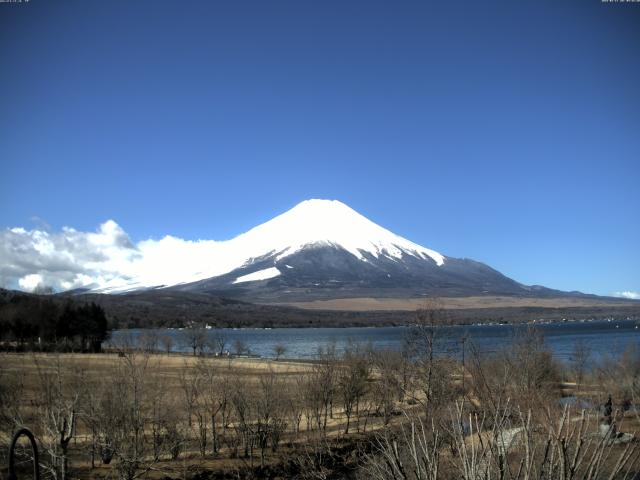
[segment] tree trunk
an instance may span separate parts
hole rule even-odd
[[[347,420],[345,431],[345,435],[349,433],[350,419],[351,413],[349,410],[345,410],[345,413]]]
[[[60,443],[61,457],[60,462],[61,476],[61,480],[67,480],[68,460],[67,453],[68,447],[68,441],[64,441]]]
[[[214,455],[218,453],[218,449],[217,442],[218,444],[217,432],[215,416],[215,414],[214,413],[211,417],[212,429],[212,451]]]

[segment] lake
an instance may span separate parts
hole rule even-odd
[[[274,347],[279,344],[287,347],[283,358],[302,359],[313,359],[319,348],[334,344],[340,353],[350,342],[369,344],[375,349],[401,349],[410,327],[354,327],[350,328],[284,328],[262,329],[219,329],[227,340],[227,349],[233,350],[235,340],[243,341],[252,355],[269,358],[275,357]],[[569,362],[578,341],[589,347],[592,362],[622,353],[628,346],[640,347],[640,330],[634,320],[595,320],[593,321],[553,323],[535,325],[544,336],[547,345],[559,361]],[[502,349],[510,344],[516,331],[527,326],[497,325],[474,325],[442,327],[438,329],[438,350],[444,354],[460,355],[462,339],[466,338],[466,345],[473,344],[477,350],[483,353],[491,353]],[[190,349],[184,341],[184,333],[179,329],[160,329],[154,331],[160,335],[172,336],[174,342],[173,351],[189,353]],[[128,337],[135,343],[149,330],[119,330],[112,332],[111,345],[116,345]],[[216,330],[206,330],[212,337]]]

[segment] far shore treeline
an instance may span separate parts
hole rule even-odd
[[[272,328],[409,326],[415,323],[416,310],[368,310],[364,311],[344,310],[314,310],[274,304],[255,304],[215,295],[162,289],[134,292],[118,295],[67,292],[54,294],[50,291],[28,293],[0,288],[0,346],[14,348],[23,339],[22,348],[26,348],[28,343],[40,340],[39,348],[44,348],[43,342],[55,347],[79,350],[81,342],[87,350],[88,338],[83,331],[66,332],[54,329],[67,304],[77,310],[84,305],[96,304],[106,318],[107,330],[162,328],[184,328],[194,325],[208,325],[221,328]],[[554,307],[526,306],[484,307],[480,304],[470,308],[447,308],[448,323],[463,325],[498,323],[519,324],[542,320],[553,322],[606,318],[640,320],[640,302],[618,299],[615,303],[589,306],[559,305]],[[24,333],[15,315],[24,315],[29,308],[38,318],[29,321]],[[77,315],[86,316],[89,312],[78,310]],[[66,316],[72,323],[76,321],[71,314]]]
[[[0,348],[4,350],[15,350],[19,351],[30,350],[55,351],[100,352],[102,343],[109,337],[108,324],[104,309],[95,303],[78,302],[68,298],[62,299],[49,296],[15,294],[10,296],[0,296]]]

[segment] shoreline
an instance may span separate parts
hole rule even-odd
[[[631,322],[640,322],[640,314],[621,318],[617,316],[582,318],[546,319],[536,319],[525,321],[510,322],[508,321],[490,321],[470,323],[443,323],[431,325],[436,328],[507,326],[546,325],[556,325],[580,323],[590,323],[602,321]],[[237,327],[213,326],[204,330],[214,332],[219,330],[234,331],[252,331],[291,330],[310,330],[333,329],[356,329],[360,330],[386,328],[410,328],[420,325],[413,321],[412,323],[392,324],[354,324],[298,326],[294,325],[271,326],[267,327],[255,326]],[[148,327],[140,327],[116,329],[111,331],[116,332],[159,330],[168,330],[178,332],[188,330],[190,327],[161,327],[150,326]]]
[[[213,330],[212,336],[218,334],[227,341],[225,352],[232,352],[230,356],[213,354],[205,349],[200,355],[215,358],[248,361],[265,361],[280,363],[287,361],[300,362],[313,362],[317,360],[317,348],[335,345],[338,352],[351,341],[364,345],[370,345],[376,350],[399,350],[411,326],[394,327],[308,328],[295,329],[291,328],[269,329],[254,328]],[[442,353],[450,352],[453,343],[462,338],[469,339],[481,352],[488,353],[500,348],[510,338],[533,327],[549,340],[549,346],[557,358],[566,358],[570,337],[580,337],[590,344],[594,342],[594,354],[601,355],[608,350],[601,345],[602,341],[590,340],[593,335],[611,344],[636,340],[640,335],[640,326],[637,320],[604,318],[578,321],[542,322],[532,322],[525,324],[441,325],[434,328],[442,332],[437,334],[443,340]],[[112,338],[113,344],[104,347],[111,350],[126,349],[127,345],[143,345],[146,338],[163,338],[163,330],[155,330],[151,337],[146,337],[149,329],[118,330]],[[164,331],[164,335],[173,337],[174,341],[171,354],[191,357],[193,352],[180,342],[180,330],[174,329],[171,333]],[[242,342],[248,349],[249,354],[234,355],[234,342]],[[279,345],[285,345],[287,351],[277,359],[274,349]]]

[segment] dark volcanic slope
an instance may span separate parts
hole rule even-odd
[[[531,287],[520,284],[482,263],[467,259],[447,258],[441,267],[432,260],[404,254],[401,259],[384,256],[375,257],[368,253],[363,253],[364,260],[359,259],[342,248],[334,246],[313,246],[278,260],[275,254],[255,261],[248,265],[221,276],[189,284],[172,287],[167,290],[175,291],[207,293],[256,302],[284,302],[361,297],[384,298],[422,296],[441,296],[452,297],[486,295],[542,297],[582,295],[578,293],[562,292],[541,287]],[[239,277],[275,266],[281,274],[271,279],[250,282],[234,283]]]
[[[118,295],[90,294],[68,295],[64,294],[54,295],[54,299],[63,303],[70,297],[77,302],[95,302],[103,306],[112,328],[182,327],[194,324],[207,324],[220,327],[329,327],[397,325],[411,324],[416,318],[415,311],[338,311],[306,310],[282,306],[258,305],[216,297],[210,295],[185,292],[168,292],[164,289]],[[538,307],[476,308],[454,309],[447,311],[447,320],[456,323],[498,322],[519,323],[541,318],[550,320],[601,318],[607,317],[640,319],[640,302],[627,301],[618,305],[550,308]],[[35,295],[0,289],[0,328],[6,313],[11,316],[11,309],[6,311],[2,308],[15,296],[37,297]]]
[[[119,295],[81,295],[75,298],[86,301],[94,301],[102,305],[115,328],[158,327],[181,327],[196,323],[205,323],[221,327],[330,327],[400,325],[412,324],[416,317],[414,311],[368,311],[364,312],[309,310],[280,306],[251,304],[208,295],[185,292],[168,292],[163,289]],[[602,318],[607,317],[640,319],[640,302],[626,302],[619,305],[605,306],[548,308],[536,307],[498,308],[476,308],[448,310],[447,319],[455,323],[500,322],[518,323],[543,318],[549,320]]]

